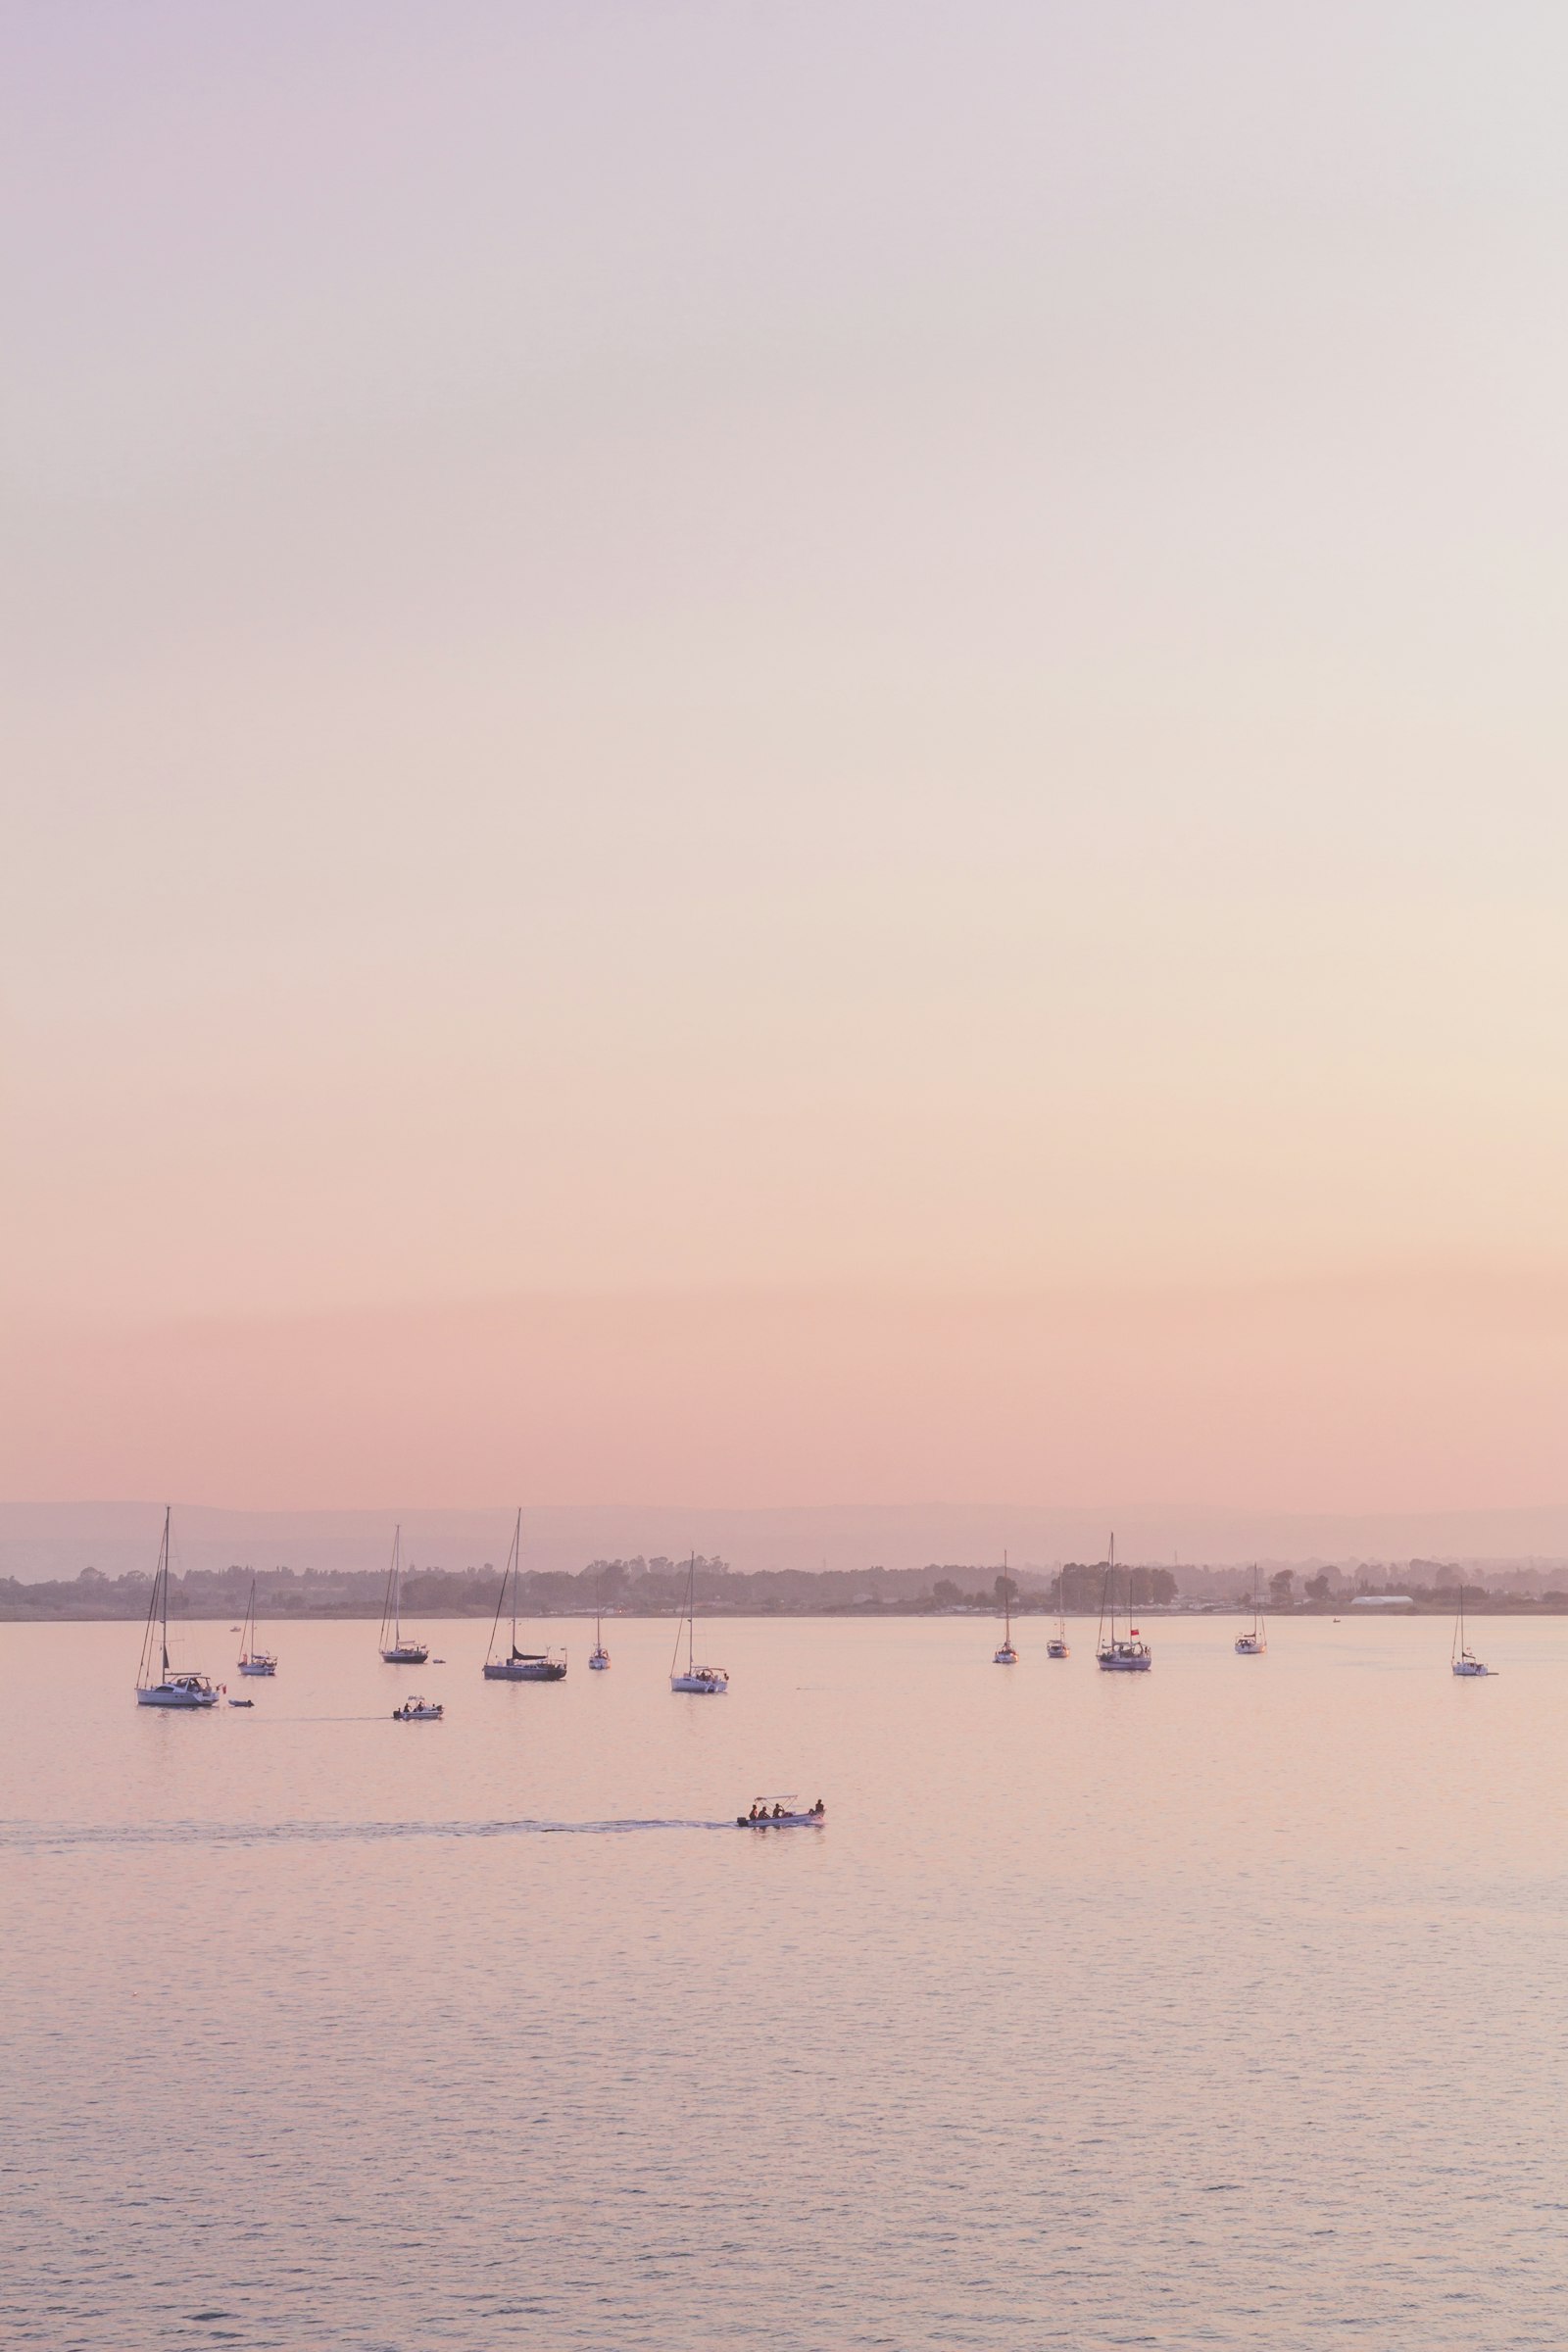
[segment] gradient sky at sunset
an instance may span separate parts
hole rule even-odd
[[[5,24],[7,704],[0,930],[5,1324],[0,1484],[11,1496],[177,1495],[257,1503],[984,1499],[1335,1509],[1525,1504],[1558,1496],[1568,1328],[1564,689],[1568,19],[1528,6],[724,5],[34,5]]]

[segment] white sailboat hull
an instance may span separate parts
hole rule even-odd
[[[1452,1662],[1451,1671],[1455,1676],[1463,1678],[1485,1678],[1491,1675],[1492,1670],[1482,1662],[1472,1659],[1460,1659]]]
[[[482,1669],[483,1679],[514,1683],[554,1683],[565,1679],[567,1669],[564,1660],[547,1659],[508,1660],[487,1664]]]
[[[695,1673],[675,1674],[669,1679],[672,1692],[686,1692],[694,1694],[722,1695],[728,1691],[727,1675]]]
[[[1152,1654],[1146,1651],[1141,1654],[1124,1654],[1117,1652],[1101,1652],[1097,1661],[1101,1670],[1108,1672],[1132,1673],[1151,1671],[1152,1662]]]
[[[1067,1659],[1070,1653],[1067,1642],[1063,1640],[1054,1638],[1047,1642],[1047,1658],[1059,1661]]]
[[[602,1672],[607,1671],[611,1664],[611,1658],[607,1652],[596,1652],[590,1656],[588,1663],[591,1671]]]
[[[239,1662],[238,1670],[241,1675],[249,1677],[273,1677],[277,1671],[275,1659],[243,1659]]]
[[[1260,1637],[1245,1635],[1236,1639],[1234,1646],[1236,1654],[1240,1656],[1260,1656],[1266,1654],[1266,1644]]]
[[[210,1688],[200,1689],[179,1685],[162,1685],[149,1688],[137,1688],[137,1705],[189,1710],[213,1708],[219,1704],[220,1692]]]

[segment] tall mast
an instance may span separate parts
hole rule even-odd
[[[1010,1579],[1008,1573],[1008,1555],[1004,1548],[1004,1645],[1010,1646]]]
[[[168,1628],[170,1541],[172,1506],[166,1504],[166,1521],[163,1539],[161,1563],[162,1585],[162,1668],[166,1677],[169,1670]]]
[[[520,1576],[520,1506],[517,1508],[512,1555],[512,1650],[514,1658],[516,1651],[516,1614],[517,1587]]]
[[[695,1551],[691,1557],[689,1570],[688,1610],[688,1661],[687,1672],[689,1677],[693,1671],[694,1638],[695,1561]]]

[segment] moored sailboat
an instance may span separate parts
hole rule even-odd
[[[246,1677],[272,1677],[277,1672],[277,1660],[275,1654],[259,1646],[257,1640],[257,1611],[256,1607],[257,1580],[253,1574],[244,1625],[241,1630],[241,1648],[237,1670]]]
[[[144,1635],[136,1688],[137,1705],[187,1710],[216,1708],[221,1693],[203,1673],[171,1668],[168,1624],[171,1528],[172,1510],[166,1505],[166,1519]]]
[[[1261,1621],[1257,1589],[1257,1567],[1253,1563],[1252,1625],[1250,1632],[1240,1635],[1234,1644],[1236,1654],[1244,1656],[1259,1656],[1267,1653],[1267,1637]]]
[[[1100,1626],[1097,1643],[1097,1662],[1101,1670],[1114,1672],[1149,1672],[1152,1668],[1152,1649],[1138,1635],[1138,1629],[1130,1624],[1127,1636],[1118,1638],[1116,1630],[1117,1610],[1115,1585],[1114,1537],[1112,1533],[1109,1543],[1102,1592]]]
[[[679,1631],[672,1657],[669,1687],[673,1692],[710,1695],[727,1694],[728,1677],[726,1669],[694,1665],[695,1557],[693,1553],[689,1567],[685,1622],[687,1656],[684,1672],[678,1669],[680,1639]]]
[[[1066,1660],[1070,1653],[1066,1635],[1065,1614],[1065,1563],[1058,1564],[1057,1591],[1057,1614],[1056,1631],[1047,1642],[1047,1657],[1053,1660]]]
[[[498,1599],[487,1657],[482,1670],[484,1679],[511,1682],[558,1682],[566,1678],[567,1662],[565,1650],[558,1648],[532,1652],[523,1651],[517,1644],[516,1599],[520,1571],[520,1506]],[[510,1648],[504,1657],[495,1656],[497,1639],[510,1587],[512,1597]]]
[[[1010,1640],[1010,1604],[1011,1581],[1008,1572],[1007,1555],[1004,1550],[1003,1576],[1002,1580],[1004,1609],[1004,1636],[1003,1644],[994,1653],[994,1663],[1010,1666],[1018,1663],[1018,1653]]]
[[[1489,1676],[1494,1670],[1476,1657],[1466,1644],[1464,1615],[1464,1588],[1461,1582],[1458,1592],[1458,1600],[1451,1651],[1451,1673],[1460,1678],[1481,1678]]]
[[[596,1635],[595,1645],[588,1662],[590,1670],[601,1672],[609,1669],[611,1665],[611,1655],[603,1643],[602,1633],[602,1590],[596,1582]]]
[[[428,1659],[428,1646],[412,1637],[404,1638],[401,1627],[401,1525],[396,1528],[379,1639],[380,1655],[385,1663],[423,1665]]]

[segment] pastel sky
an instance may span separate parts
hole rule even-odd
[[[1343,1509],[1524,1504],[1559,1497],[1568,1343],[1564,671],[1568,19],[1526,5],[719,4],[33,5],[7,12],[0,135],[6,314],[0,1069],[5,1236],[0,1488],[13,1496],[179,1495],[251,1504],[981,1499]]]

